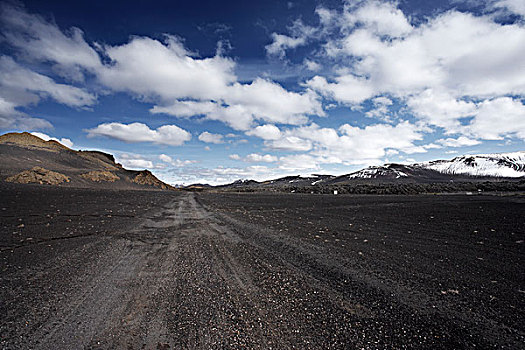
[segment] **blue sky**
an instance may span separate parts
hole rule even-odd
[[[163,180],[172,184],[225,183],[241,178],[265,179],[288,175],[319,173],[343,174],[371,165],[387,162],[411,162],[453,157],[460,154],[519,151],[525,149],[525,3],[521,0],[461,1],[228,1],[175,2],[171,1],[79,2],[63,1],[1,2],[0,131],[32,131],[45,138],[55,138],[76,149],[96,149],[112,152],[125,167],[151,170]]]

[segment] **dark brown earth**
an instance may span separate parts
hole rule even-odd
[[[525,347],[524,311],[525,279],[524,272],[525,198],[517,196],[382,196],[274,194],[221,194],[162,191],[114,191],[9,184],[1,188],[0,205],[0,334],[1,349],[216,349],[220,348],[265,349],[518,349]]]
[[[35,183],[47,186],[56,186],[74,188],[86,188],[114,190],[150,190],[154,189],[163,190],[174,190],[173,187],[159,180],[148,170],[137,171],[123,168],[121,164],[116,163],[114,157],[110,154],[97,151],[79,151],[73,150],[55,141],[45,141],[29,133],[11,133],[0,135],[0,184],[5,182],[26,183]]]

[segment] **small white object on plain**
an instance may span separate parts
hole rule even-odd
[[[334,195],[337,195],[339,193],[337,192],[339,191],[335,190],[333,191]]]

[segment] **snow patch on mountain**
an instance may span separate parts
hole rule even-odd
[[[392,167],[392,164],[386,164],[383,166],[372,166],[350,174],[347,176],[351,179],[358,178],[365,179],[383,177],[395,178],[408,177],[406,173],[398,169]]]
[[[457,157],[451,160],[441,160],[422,163],[412,165],[427,169],[435,170],[441,173],[450,174],[456,174],[476,176],[483,176],[504,177],[515,178],[525,176],[525,151],[518,152],[495,154],[487,154],[469,155]]]

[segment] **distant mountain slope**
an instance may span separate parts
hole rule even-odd
[[[380,166],[372,166],[347,175],[339,176],[331,182],[336,183],[354,179],[359,180],[371,179],[386,180],[409,181],[424,181],[471,180],[475,177],[480,179],[501,178],[519,178],[525,176],[525,152],[515,152],[511,153],[470,155],[458,157],[451,160],[439,160],[408,165],[398,164],[387,164]]]
[[[455,158],[451,160],[441,160],[422,163],[418,165],[423,168],[435,170],[441,173],[448,174],[459,174],[475,176],[489,176],[515,178],[525,176],[525,152],[512,152],[514,153],[491,154],[468,155]]]
[[[314,192],[319,188],[324,187],[366,185],[385,185],[422,184],[464,182],[496,181],[505,180],[511,181],[520,180],[525,180],[525,152],[515,152],[511,153],[470,155],[458,157],[451,160],[440,160],[407,165],[390,163],[379,166],[372,166],[352,173],[339,176],[325,175],[297,176],[289,176],[277,179],[260,182],[249,180],[240,180],[233,183],[216,187],[222,189],[232,189],[255,190],[262,189],[277,190],[281,188],[302,188],[302,190],[309,188]]]
[[[172,189],[172,187],[159,180],[149,171],[136,171],[124,169],[120,164],[116,163],[112,155],[97,151],[75,151],[55,141],[45,141],[40,138],[29,133],[9,133],[0,136],[0,182],[36,183],[51,184],[60,186],[98,188],[127,189]],[[57,173],[68,178],[68,181],[56,181]]]

